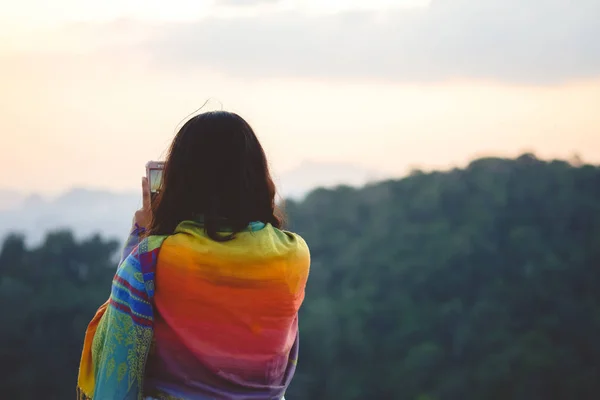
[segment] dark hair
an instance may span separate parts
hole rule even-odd
[[[258,221],[280,228],[282,223],[275,205],[275,186],[270,175],[264,151],[250,125],[238,115],[228,112],[219,111],[199,114],[186,122],[176,135],[172,143],[166,160],[161,189],[152,204],[153,215],[148,232],[151,235],[171,235],[182,221],[202,218],[206,232],[211,239],[219,241],[231,240],[251,222]],[[228,228],[227,234],[223,234],[223,226]]]

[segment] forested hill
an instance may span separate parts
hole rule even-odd
[[[288,203],[287,208],[293,228],[303,235],[311,246],[313,261],[305,308],[301,315],[301,359],[298,377],[288,399],[510,400],[600,399],[600,168],[592,166],[575,167],[561,161],[545,162],[527,154],[515,160],[490,158],[474,161],[465,169],[424,174],[418,172],[405,179],[377,184],[360,190],[348,188],[315,191],[302,204]]]
[[[600,390],[600,167],[574,166],[562,161],[545,162],[526,154],[516,159],[479,159],[464,169],[431,173],[416,172],[404,179],[384,182],[359,189],[316,190],[302,202],[287,202],[290,227],[304,236],[312,250],[312,266],[305,304],[300,316],[301,354],[296,378],[286,396],[287,400],[372,399],[425,400],[598,400]],[[51,234],[39,248],[25,248],[22,237],[10,236],[4,243],[0,255],[0,363],[5,366],[0,375],[1,399],[73,398],[78,358],[86,324],[108,294],[117,244],[97,237],[81,242],[64,232]]]

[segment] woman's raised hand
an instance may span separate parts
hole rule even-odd
[[[134,217],[134,222],[139,228],[148,229],[152,218],[151,200],[151,196],[149,184],[147,177],[142,177],[142,200],[143,198],[142,208],[136,211]]]

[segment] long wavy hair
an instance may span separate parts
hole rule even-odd
[[[171,235],[182,221],[202,219],[207,235],[212,239],[218,241],[231,240],[251,222],[258,221],[280,228],[283,221],[275,203],[275,186],[270,174],[266,157],[263,149],[251,126],[237,114],[223,111],[202,113],[188,120],[177,133],[172,143],[166,160],[161,189],[152,203],[153,216],[148,231],[149,235]]]

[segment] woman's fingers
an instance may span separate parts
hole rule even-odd
[[[147,177],[143,177],[142,180],[142,189],[143,201],[143,205],[142,209],[145,210],[150,210],[151,208],[151,194],[149,184]]]

